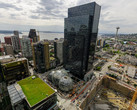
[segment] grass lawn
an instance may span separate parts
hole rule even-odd
[[[33,80],[31,75],[30,77],[29,77],[18,82],[18,83],[21,87],[25,95],[26,96],[28,101],[31,106],[33,106],[47,97],[54,93],[55,91],[50,87],[43,81],[39,78],[37,77],[34,79]]]

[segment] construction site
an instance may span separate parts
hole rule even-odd
[[[105,76],[100,79],[88,94],[82,101],[81,99],[81,103],[79,107],[83,110],[137,110],[137,90],[135,90],[135,88],[129,86],[129,85],[120,82],[115,79],[108,76]]]

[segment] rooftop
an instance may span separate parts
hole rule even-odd
[[[15,60],[15,58],[11,55],[6,55],[4,56],[0,56],[0,61],[2,64],[5,63],[10,62]]]
[[[27,60],[26,58],[15,58],[17,59],[13,58],[15,59],[11,59],[9,60],[7,59],[3,60],[3,63],[0,59],[0,62],[2,62],[2,65],[6,65],[7,67],[12,66],[19,65],[21,61],[23,63],[22,61]]]
[[[52,88],[39,78],[38,77],[34,78],[34,76],[31,76],[18,82],[19,85],[21,86],[22,90],[24,93],[30,106],[31,107],[35,105],[48,97],[54,93],[56,92],[52,89]]]
[[[7,87],[11,100],[11,104],[14,105],[18,104],[18,102],[25,98],[25,96],[20,87],[18,84],[13,84],[15,85],[11,85]]]

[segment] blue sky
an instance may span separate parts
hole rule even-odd
[[[40,31],[56,31],[63,32],[64,28],[64,18],[67,17],[67,10],[70,6],[71,7],[91,2],[93,2],[93,0],[6,0],[0,0],[0,30],[28,30],[31,28],[35,28],[39,30]],[[137,0],[94,0],[94,1],[98,3],[102,7],[101,11],[99,27],[99,32],[102,33],[115,33],[116,27],[119,26],[120,28],[119,32],[122,33],[137,33],[137,6]]]

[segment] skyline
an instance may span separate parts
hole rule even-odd
[[[86,0],[85,1],[79,0],[74,0],[76,1],[70,0],[71,1],[63,0],[65,1],[57,0],[49,0],[51,1],[45,0],[36,0],[32,2],[33,1],[21,0],[14,0],[10,1],[6,0],[4,1],[0,1],[0,13],[1,11],[0,19],[0,23],[1,27],[0,30],[16,30],[27,31],[31,28],[35,28],[39,30],[40,31],[52,31],[63,32],[64,30],[64,20],[67,16],[67,9],[71,7],[73,7],[77,5],[81,5],[86,3],[93,2],[93,0]],[[107,0],[100,1],[98,0],[94,0],[94,1],[100,5],[101,5],[101,13],[99,25],[99,33],[115,33],[117,25],[118,26],[120,27],[119,33],[136,33],[137,25],[136,21],[137,17],[136,12],[135,12],[137,8],[136,5],[137,1],[133,0],[132,2],[128,0],[117,0],[113,1]]]

